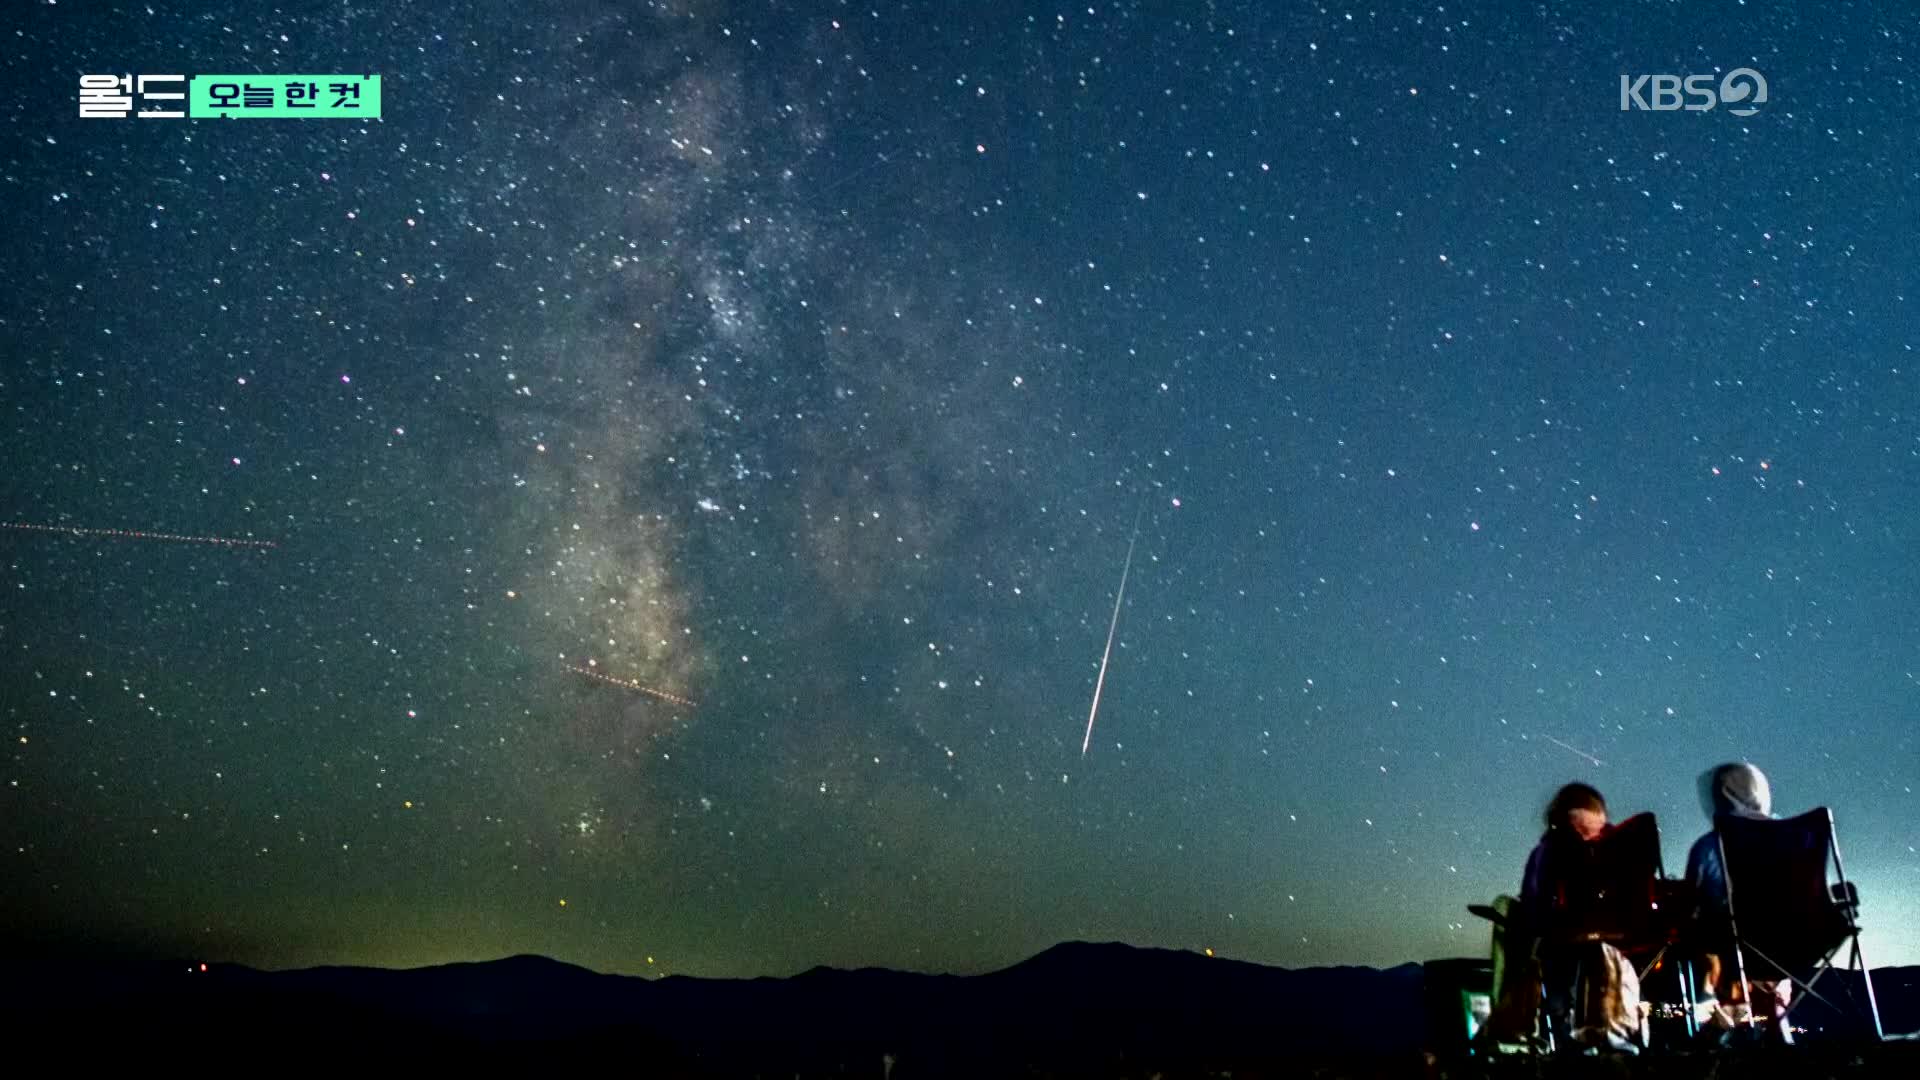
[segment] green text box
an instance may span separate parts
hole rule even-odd
[[[196,75],[190,80],[189,115],[193,117],[377,119],[381,115],[381,76],[360,74],[336,75],[252,75]]]

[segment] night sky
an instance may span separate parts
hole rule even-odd
[[[256,963],[413,965],[535,952],[610,972],[784,976],[817,964],[978,973],[1071,938],[1193,949],[1285,966],[1483,955],[1488,931],[1464,907],[1513,890],[1553,788],[1576,778],[1661,819],[1672,872],[1705,824],[1693,778],[1718,761],[1749,758],[1771,774],[1780,811],[1832,806],[1876,964],[1920,963],[1916,708],[1920,703],[1920,291],[1914,14],[1906,4],[1113,4],[507,3],[161,4],[19,4],[0,31],[0,221],[0,722],[0,921],[44,944]],[[82,73],[380,73],[384,120],[79,120]],[[1623,73],[1721,74],[1746,65],[1770,85],[1759,113],[1621,111]],[[1080,750],[1136,519],[1139,526],[1088,753]]]

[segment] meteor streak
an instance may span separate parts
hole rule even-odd
[[[691,709],[697,707],[697,702],[672,693],[647,686],[633,680],[616,677],[589,668],[571,664],[562,664],[566,670],[598,681],[654,697],[664,701]]]
[[[1538,733],[1539,737],[1544,739],[1588,761],[1596,767],[1604,767],[1604,762],[1595,756],[1579,749],[1559,739],[1544,733]]]
[[[1083,757],[1087,754],[1107,671],[1132,557],[1139,533],[1139,514],[1137,514],[1133,535],[1130,540],[1118,589],[1091,705],[1082,751]]]
[[[69,535],[77,537],[94,536],[111,538],[201,544],[226,547],[232,549],[250,548],[257,549],[271,549],[279,547],[276,541],[212,535],[188,535],[141,530],[40,524],[27,522],[7,521],[0,523],[0,528],[14,531]]]

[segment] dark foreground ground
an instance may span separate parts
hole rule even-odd
[[[1454,1077],[1545,1077],[1569,1080],[1614,1080],[1692,1080],[1696,1078],[1724,1078],[1728,1080],[1759,1080],[1836,1077],[1920,1077],[1920,1043],[1899,1038],[1876,1045],[1830,1042],[1823,1045],[1809,1042],[1792,1048],[1762,1047],[1734,1050],[1647,1054],[1636,1058],[1564,1058],[1540,1063],[1528,1062],[1477,1063],[1435,1069],[1426,1075]]]
[[[1920,1077],[1920,1042],[1805,1038],[1799,1047],[1650,1052],[1639,1057],[1478,1060],[1465,1057],[1454,965],[1285,970],[1176,952],[1070,942],[1000,972],[968,977],[819,969],[781,980],[626,979],[534,957],[410,970],[331,968],[278,972],[184,961],[129,963],[40,958],[0,964],[0,1023],[9,1061],[55,1061],[66,1071],[95,1071],[118,1064],[209,1072],[421,1070],[427,1075],[591,1069],[638,1077],[855,1077],[890,1080],[948,1077],[1278,1078],[1283,1077],[1560,1078],[1564,1079]],[[1903,1031],[1920,1016],[1920,974],[1895,968],[1876,980],[1888,1030]]]
[[[1651,1054],[1639,1057],[1560,1058],[1543,1061],[1447,1062],[1426,1053],[1293,1055],[1280,1045],[1263,1054],[1210,1054],[1199,1037],[1190,1051],[1137,1055],[1088,1049],[1071,1056],[1048,1047],[987,1046],[959,1052],[829,1053],[757,1042],[710,1054],[614,1033],[546,1042],[498,1042],[481,1037],[461,1039],[370,1025],[345,1024],[298,1038],[285,1038],[271,1028],[248,1028],[249,1017],[234,1015],[189,1028],[142,1025],[91,1031],[42,1029],[24,1045],[60,1051],[57,1059],[84,1072],[103,1067],[177,1065],[194,1073],[267,1075],[324,1070],[352,1075],[419,1071],[423,1075],[558,1075],[561,1071],[616,1070],[621,1076],[676,1078],[796,1078],[856,1077],[887,1080],[963,1077],[1159,1080],[1305,1080],[1323,1078],[1405,1080],[1668,1080],[1816,1080],[1820,1078],[1920,1078],[1920,1043],[1901,1040],[1877,1046],[1804,1046],[1788,1049]]]

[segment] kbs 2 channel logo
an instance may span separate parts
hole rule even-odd
[[[1620,76],[1620,111],[1709,111],[1722,106],[1737,117],[1754,116],[1768,99],[1768,85],[1763,75],[1755,69],[1742,67],[1731,70],[1718,80],[1709,75],[1642,74],[1636,78],[1625,74]]]

